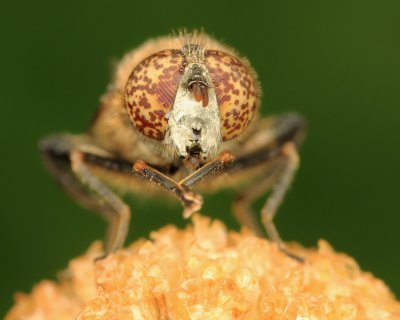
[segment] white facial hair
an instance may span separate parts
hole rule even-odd
[[[165,145],[174,147],[169,151],[180,157],[188,157],[187,150],[196,145],[201,148],[200,154],[203,160],[207,159],[210,155],[214,155],[222,141],[221,130],[221,123],[215,90],[212,85],[212,81],[205,65],[197,63],[197,67],[203,68],[203,76],[209,85],[207,89],[208,91],[208,105],[204,108],[201,101],[196,101],[191,91],[186,86],[188,80],[190,76],[190,71],[193,64],[189,64],[185,69],[185,73],[180,82],[173,107],[168,116],[169,129],[164,140]],[[194,130],[201,133],[196,134]]]

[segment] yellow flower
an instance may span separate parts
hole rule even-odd
[[[63,279],[58,282],[43,281],[36,286],[30,295],[17,294],[15,305],[6,316],[6,320],[23,319],[78,319],[82,320],[121,319],[276,319],[400,319],[400,304],[383,282],[369,273],[362,272],[356,262],[345,254],[337,253],[323,240],[319,241],[317,249],[305,249],[298,245],[290,245],[291,250],[304,257],[306,262],[300,263],[282,253],[273,243],[257,237],[244,228],[240,233],[228,232],[221,222],[196,215],[193,219],[193,224],[181,231],[173,226],[167,226],[156,232],[151,233],[150,240],[139,239],[127,248],[94,263],[94,259],[102,250],[99,242],[94,243],[85,255],[71,261]]]

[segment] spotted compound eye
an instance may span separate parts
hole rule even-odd
[[[250,66],[231,55],[220,51],[213,50],[205,51],[206,65],[214,84],[221,120],[221,130],[222,136],[225,141],[230,140],[240,135],[248,126],[256,112],[259,102],[259,93],[256,76],[254,71],[250,70]]]
[[[184,58],[179,50],[164,50],[150,56],[137,65],[133,70],[128,80],[125,90],[125,99],[128,112],[132,122],[141,133],[150,138],[163,141],[168,124],[166,115],[172,109],[180,80],[184,71]]]

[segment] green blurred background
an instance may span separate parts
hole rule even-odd
[[[364,269],[383,279],[399,298],[400,294],[400,260],[399,245],[400,203],[399,198],[400,166],[400,4],[399,0],[387,1],[244,1],[239,4],[229,1],[113,1],[54,2],[42,1],[8,2],[2,5],[0,22],[1,48],[1,115],[0,136],[1,146],[0,285],[0,316],[11,306],[13,293],[18,290],[29,292],[34,284],[45,278],[54,278],[58,270],[65,267],[69,259],[84,252],[92,241],[102,237],[105,225],[100,218],[81,209],[58,188],[43,168],[36,147],[38,140],[49,133],[64,131],[81,132],[85,130],[109,81],[112,61],[150,37],[167,34],[175,28],[202,28],[236,48],[251,61],[258,73],[264,92],[262,113],[266,114],[296,111],[306,116],[310,124],[309,134],[301,152],[302,164],[298,176],[277,217],[277,223],[284,239],[298,241],[307,246],[315,246],[318,239],[325,238],[338,250],[353,256]],[[148,203],[131,199],[133,218],[129,240],[143,236],[167,223],[184,224],[179,205],[165,205],[160,202]],[[230,215],[230,191],[207,199],[203,213],[224,220],[231,228],[239,228]]]

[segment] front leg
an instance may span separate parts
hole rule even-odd
[[[190,217],[193,213],[201,209],[203,202],[201,195],[197,194],[185,185],[180,184],[167,176],[156,169],[147,164],[141,160],[136,160],[133,166],[133,172],[148,180],[149,182],[153,182],[172,192],[181,202],[184,208],[183,215],[186,218]]]
[[[233,161],[233,157],[230,152],[225,151],[213,160],[209,162],[182,180],[177,182],[168,177],[164,174],[140,160],[136,161],[133,166],[133,172],[140,175],[149,181],[154,182],[172,192],[180,200],[184,207],[183,214],[183,218],[189,218],[194,213],[200,210],[204,201],[201,196],[190,189],[191,186],[209,176],[212,174],[221,172]]]

